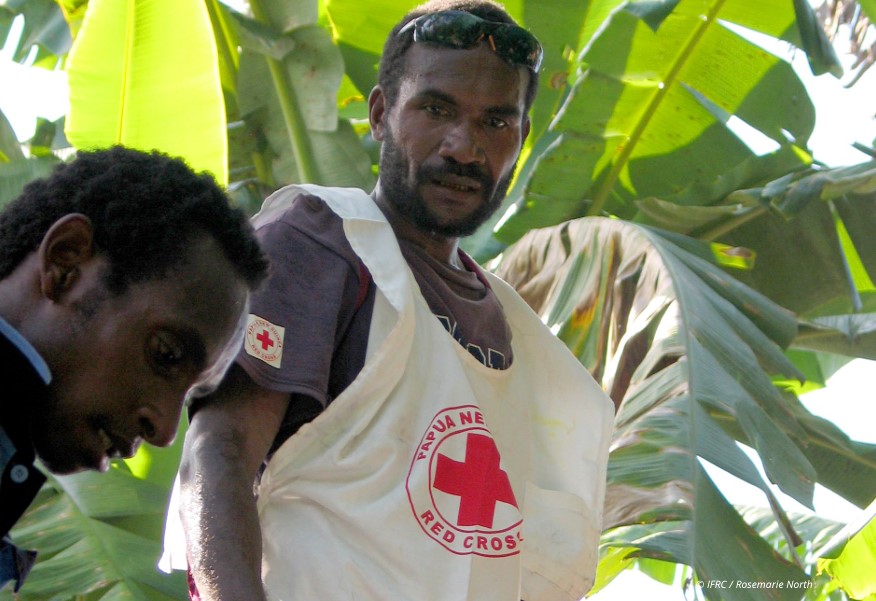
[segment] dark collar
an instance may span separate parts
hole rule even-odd
[[[33,457],[33,451],[30,433],[30,420],[31,412],[47,395],[47,386],[36,368],[20,349],[5,336],[0,333],[0,423],[19,452],[29,457]]]

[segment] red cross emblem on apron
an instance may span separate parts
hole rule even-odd
[[[451,552],[464,555],[473,554],[489,557],[502,557],[520,553],[522,518],[508,475],[502,466],[498,449],[478,407],[468,405],[443,410],[434,417],[416,450],[406,484],[413,515],[424,532]]]

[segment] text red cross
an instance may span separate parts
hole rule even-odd
[[[491,437],[480,434],[469,433],[467,437],[465,462],[458,462],[442,454],[438,455],[434,484],[435,488],[446,493],[460,497],[458,525],[462,527],[478,525],[487,528],[492,528],[496,503],[500,501],[518,507],[516,502],[507,473],[499,467],[500,457],[494,441]]]
[[[263,330],[256,338],[261,343],[262,349],[266,351],[276,343],[271,339],[267,330]]]

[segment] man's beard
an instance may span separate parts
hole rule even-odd
[[[486,222],[501,205],[514,174],[514,168],[496,184],[490,175],[478,165],[459,163],[450,159],[440,166],[420,166],[412,180],[408,178],[410,163],[388,131],[382,143],[380,167],[380,187],[385,198],[396,211],[422,231],[449,238],[464,237],[473,234],[482,224]],[[482,203],[462,221],[443,222],[426,206],[418,186],[437,180],[448,174],[469,178],[479,182],[484,196]]]

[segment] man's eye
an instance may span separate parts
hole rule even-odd
[[[423,109],[425,112],[433,116],[440,116],[446,114],[445,110],[438,106],[433,104],[424,105]]]
[[[166,370],[171,370],[179,366],[184,361],[184,354],[182,346],[169,335],[162,333],[156,333],[150,339],[149,346],[149,350],[152,361],[161,369]]]
[[[508,122],[503,119],[497,117],[493,117],[488,120],[489,126],[493,128],[500,129],[504,128],[508,126]]]

